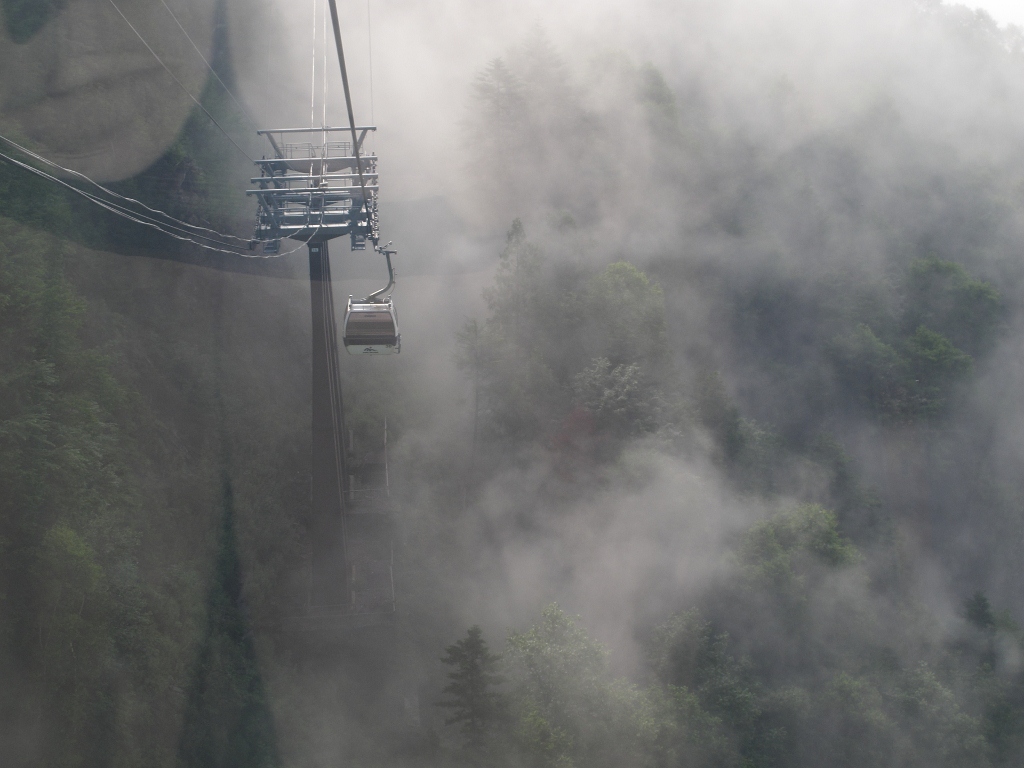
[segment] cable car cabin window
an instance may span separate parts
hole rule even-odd
[[[353,302],[350,297],[345,317],[343,342],[346,349],[350,354],[396,354],[400,352],[400,338],[394,306],[391,301],[376,303]]]

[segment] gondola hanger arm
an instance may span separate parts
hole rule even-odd
[[[381,289],[371,294],[362,300],[363,303],[378,303],[387,299],[381,300],[380,297],[387,293],[389,295],[395,284],[395,272],[390,257],[398,251],[388,248],[392,244],[390,240],[385,246],[375,246],[375,250],[385,256],[389,277],[389,281],[387,285]]]

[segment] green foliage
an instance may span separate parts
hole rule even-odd
[[[740,551],[741,562],[754,573],[772,582],[780,580],[788,581],[793,575],[794,561],[807,554],[818,562],[831,567],[839,567],[856,563],[861,558],[855,547],[840,535],[836,514],[816,504],[807,504],[777,515],[752,527],[745,535]]]
[[[806,505],[781,513],[753,526],[745,532],[737,552],[741,590],[735,597],[766,620],[770,617],[784,633],[785,642],[813,644],[811,604],[829,573],[858,562],[861,558],[856,548],[839,533],[837,516],[830,510],[814,504]],[[759,652],[773,655],[772,648],[759,648]]]
[[[739,758],[733,742],[729,737],[721,718],[711,714],[702,707],[698,695],[685,687],[668,684],[661,686],[653,686],[646,692],[656,708],[658,729],[654,736],[649,749],[651,765],[668,767],[680,766],[727,766],[739,764]]]
[[[852,332],[834,338],[828,350],[838,373],[842,389],[853,394],[881,420],[899,423],[908,423],[945,414],[959,385],[968,379],[973,369],[972,355],[985,354],[992,345],[1003,315],[1003,307],[997,291],[990,284],[972,279],[960,265],[933,259],[916,260],[910,267],[905,279],[904,304],[898,321],[880,331],[886,342],[867,324],[860,322]]]
[[[942,684],[928,665],[923,664],[888,677],[838,672],[815,694],[813,707],[807,709],[801,723],[808,758],[826,760],[827,764],[852,768],[893,765],[918,766],[988,766],[988,750],[977,719],[963,712],[949,687]]]
[[[573,382],[573,393],[575,402],[590,411],[597,419],[599,425],[615,434],[636,435],[655,430],[658,426],[657,395],[649,381],[645,380],[637,364],[620,364],[615,366],[606,358],[598,358],[588,367],[575,376]]]
[[[485,747],[497,724],[504,714],[504,698],[494,689],[504,682],[504,677],[495,671],[501,657],[491,653],[479,627],[475,625],[468,630],[465,638],[446,648],[441,662],[455,669],[447,674],[450,681],[441,692],[448,697],[437,705],[453,711],[445,721],[446,725],[459,724],[466,739],[466,747],[478,750]]]
[[[881,341],[868,326],[862,323],[850,334],[835,340],[830,351],[837,365],[844,386],[856,392],[862,403],[873,410],[880,416],[890,416],[898,419],[912,417],[917,406],[910,392],[908,365],[891,346]]]
[[[664,297],[661,287],[635,266],[626,262],[616,262],[589,280],[585,290],[586,316],[584,325],[593,349],[617,366],[625,364],[641,364],[645,366],[655,366],[663,361],[667,354]]]
[[[117,685],[137,691],[146,678],[140,674],[156,641],[134,567],[136,539],[130,522],[139,508],[127,472],[125,442],[117,421],[127,396],[111,377],[107,361],[82,343],[80,334],[83,305],[63,275],[63,245],[0,219],[0,452],[0,538],[5,552],[0,572],[0,596],[5,618],[0,639],[0,668],[8,679],[23,681],[7,688],[0,697],[0,708],[9,709],[16,700],[22,717],[30,717],[34,707],[48,713],[41,744],[46,760],[56,764],[90,764],[107,752],[131,752],[147,719],[110,695]],[[115,736],[114,727],[127,730],[123,736]]]
[[[193,464],[177,488],[150,494],[148,455],[173,458],[158,467],[165,482],[174,476],[186,436],[179,431],[164,444],[168,431],[140,405],[140,395],[114,379],[113,371],[138,373],[129,355],[110,338],[126,330],[108,318],[100,336],[108,346],[102,356],[85,341],[98,325],[96,304],[87,305],[66,276],[66,253],[79,262],[89,257],[50,237],[0,218],[0,489],[0,674],[9,682],[0,692],[4,729],[21,730],[24,754],[11,754],[12,763],[62,766],[163,765],[173,763],[181,716],[180,692],[193,654],[193,629],[201,626],[202,576],[180,552],[171,551],[176,536],[192,535],[193,549],[201,549],[210,508],[201,508],[200,524],[183,514],[189,507],[180,500],[203,485],[204,477]],[[218,567],[219,580],[208,611],[215,636],[207,662],[222,675],[215,696],[234,690],[244,702],[233,750],[256,757],[274,731],[268,727],[250,631],[240,609],[241,584],[233,540]],[[148,367],[164,363],[159,345],[146,344]],[[139,420],[148,425],[142,452],[134,439]],[[152,567],[170,551],[176,559],[169,568]],[[150,286],[130,280],[132,297]],[[164,310],[155,302],[145,302],[147,314]],[[104,297],[117,298],[112,284]]]
[[[719,461],[736,461],[744,447],[743,423],[739,410],[728,396],[721,376],[717,371],[699,371],[694,388],[695,408],[699,422],[708,429],[714,439]]]
[[[967,621],[979,629],[986,631],[994,631],[996,627],[996,619],[994,615],[990,604],[986,596],[981,592],[977,590],[972,597],[965,601],[964,610]]]
[[[503,59],[498,58],[491,61],[477,76],[472,88],[472,97],[477,109],[477,122],[471,129],[472,144],[479,154],[477,165],[484,163],[490,165],[493,174],[484,174],[478,181],[492,194],[498,194],[502,182],[508,184],[513,173],[516,156],[525,150],[525,139],[522,128],[526,116],[524,111],[525,91],[522,81],[509,67]]]
[[[650,663],[658,679],[674,697],[692,697],[692,702],[676,711],[676,728],[688,733],[703,735],[697,743],[676,751],[682,753],[702,753],[703,764],[757,766],[777,764],[788,748],[791,735],[781,724],[793,704],[785,691],[771,691],[758,681],[749,660],[736,658],[730,651],[728,633],[714,631],[710,623],[694,609],[674,616],[656,630],[650,650]]]
[[[905,733],[913,740],[912,763],[923,766],[937,765],[954,767],[987,766],[987,748],[978,720],[963,712],[952,690],[945,686],[924,662],[904,673],[893,696]]]
[[[206,627],[197,652],[187,696],[178,748],[178,765],[182,768],[205,768],[209,766],[251,766],[255,768],[275,768],[280,765],[275,731],[260,672],[252,632],[243,602],[241,566],[237,549],[234,496],[230,480],[224,477],[222,520],[217,557],[206,605]]]
[[[1009,703],[1005,688],[993,698],[986,718],[970,714],[951,688],[924,662],[906,669],[858,673],[840,669],[823,676],[824,668],[816,668],[815,675],[796,688],[734,653],[730,635],[717,631],[695,609],[673,617],[654,633],[649,662],[666,696],[677,697],[676,725],[663,727],[656,754],[669,765],[759,766],[824,764],[842,766],[988,766],[995,729],[1006,739],[1020,714]],[[1014,748],[1006,741],[1005,754]]]
[[[654,717],[649,701],[637,688],[612,679],[607,670],[607,651],[588,636],[577,620],[567,615],[553,604],[543,610],[540,621],[528,631],[509,635],[505,655],[513,719],[511,739],[529,766],[614,766],[637,763],[656,728],[649,720]]]
[[[472,93],[495,124],[506,123],[511,120],[515,120],[520,112],[523,86],[515,74],[511,72],[505,61],[500,58],[495,58],[476,77]]]
[[[695,414],[698,422],[708,431],[713,442],[712,458],[725,469],[737,487],[744,491],[769,495],[778,491],[777,475],[788,457],[779,437],[773,430],[752,420],[742,418],[739,410],[729,397],[720,373],[704,370],[697,373],[692,394]]]
[[[914,261],[911,265],[903,288],[906,304],[901,322],[905,333],[916,331],[922,326],[946,337],[951,343],[971,356],[977,356],[988,351],[1002,322],[1005,311],[999,293],[993,285],[971,277],[961,265],[931,257]]]
[[[538,248],[527,240],[520,220],[515,220],[508,233],[506,247],[501,254],[494,287],[486,290],[484,295],[491,313],[482,333],[478,329],[472,337],[472,348],[465,346],[470,337],[464,336],[464,348],[478,371],[489,417],[487,423],[492,433],[515,441],[535,437],[541,428],[550,392],[556,388],[545,355],[548,338],[541,330],[552,318],[552,308],[543,293],[543,258]]]
[[[736,348],[732,354],[759,373],[756,402],[772,404],[774,428],[789,439],[808,441],[827,424],[867,416],[892,427],[924,423],[938,426],[955,414],[971,382],[974,366],[991,354],[1005,325],[1007,309],[994,285],[971,276],[958,264],[933,258],[914,261],[884,278],[845,264],[819,276],[797,280],[780,264],[765,263],[755,281],[736,275],[721,276],[726,292],[724,313]],[[698,400],[707,388],[697,383]]]
[[[787,457],[785,449],[780,438],[771,428],[748,419],[742,419],[739,424],[740,452],[728,469],[737,487],[745,491],[758,493],[769,496],[779,490],[776,477],[779,469]]]
[[[876,685],[868,679],[841,672],[828,681],[820,695],[817,722],[822,731],[821,739],[814,746],[820,745],[823,755],[830,765],[856,767],[885,765],[892,755],[899,736],[898,724],[887,713],[883,695]]]
[[[515,219],[506,235],[506,246],[500,254],[500,263],[496,274],[494,287],[486,290],[484,296],[491,313],[490,322],[509,342],[519,345],[528,345],[531,333],[535,329],[530,320],[541,308],[541,289],[543,257],[538,247],[526,239],[525,229],[520,219]]]
[[[1019,677],[1010,680],[990,673],[980,676],[978,688],[982,698],[982,733],[990,749],[991,761],[994,765],[1017,765],[1024,750],[1024,687]]]
[[[576,618],[567,615],[553,603],[543,610],[540,622],[524,633],[512,633],[508,639],[507,664],[514,685],[518,687],[517,694],[527,696],[551,719],[565,725],[573,721],[574,709],[577,705],[575,694],[591,694],[596,691],[604,674],[607,652],[601,645],[590,639]]]
[[[988,766],[987,749],[978,719],[963,712],[951,689],[940,681],[933,670],[923,663],[915,667],[887,677],[858,675],[842,672],[835,675],[818,695],[815,709],[810,712],[804,725],[811,737],[810,749],[818,749],[831,766],[885,766],[895,764],[910,766]]]
[[[865,325],[861,324],[851,335],[836,340],[831,350],[845,386],[856,392],[864,403],[880,417],[898,422],[906,422],[943,413],[954,390],[973,370],[972,359],[941,334],[921,326],[902,342],[900,351],[883,342]]]
[[[905,354],[909,364],[911,373],[920,393],[919,398],[927,403],[926,407],[933,410],[944,405],[943,396],[972,371],[973,362],[970,356],[955,347],[945,336],[919,325],[916,332],[905,341]]]
[[[667,360],[663,292],[634,266],[620,261],[595,274],[582,271],[565,275],[552,272],[539,248],[527,239],[522,223],[517,219],[512,223],[492,287],[483,293],[491,314],[484,323],[470,319],[459,333],[457,364],[472,375],[478,396],[483,436],[518,443],[539,438],[550,423],[565,418],[574,406],[588,409],[601,430],[611,436],[622,438],[653,432],[667,423],[664,399],[651,376],[664,372]]]
[[[514,735],[519,751],[528,756],[529,763],[533,765],[558,768],[572,768],[575,764],[571,757],[574,745],[572,737],[563,729],[552,725],[535,705],[526,702],[520,715]]]
[[[710,439],[712,458],[735,489],[761,498],[814,499],[751,527],[740,536],[733,571],[699,598],[704,609],[676,616],[659,631],[651,663],[654,680],[629,711],[639,724],[634,753],[620,764],[903,766],[985,764],[992,754],[1009,765],[1018,748],[1012,735],[1023,700],[1009,671],[1017,636],[993,628],[994,615],[980,619],[986,641],[946,655],[946,649],[919,646],[923,610],[903,595],[903,563],[878,565],[895,553],[897,505],[884,506],[859,482],[857,464],[840,441],[848,434],[898,435],[930,458],[930,439],[962,418],[972,376],[994,350],[1006,313],[999,291],[956,264],[929,258],[883,272],[845,263],[830,268],[792,240],[750,274],[747,259],[734,275],[712,257],[695,267],[693,255],[674,252],[655,266],[658,282],[624,261],[599,272],[558,252],[499,267],[499,279],[488,295],[492,319],[465,327],[461,365],[485,382],[483,401],[496,451],[507,448],[512,430],[492,429],[504,404],[536,415],[522,442],[572,453],[559,477],[595,477],[579,467],[633,436],[668,433],[675,377],[666,328],[661,286],[709,291],[709,336],[684,351],[698,373],[689,392],[689,411]],[[512,635],[507,653],[515,743],[530,765],[600,763],[586,750],[614,695],[607,671],[595,660],[568,676],[553,660],[586,658],[582,638],[562,639],[546,619],[525,635]],[[501,167],[501,210],[523,210],[504,205],[536,159],[551,161],[546,141],[524,156],[525,138],[572,111],[554,109],[538,123],[536,108],[557,89],[558,71],[547,84],[511,55],[488,70],[486,86],[488,171]],[[714,142],[688,148],[691,112],[700,109],[698,92],[684,110],[660,73],[647,66],[634,82],[658,163],[653,175],[703,167],[699,155],[716,156]],[[757,248],[776,249],[776,228],[754,235],[770,205],[757,184],[736,175],[735,201],[711,201],[707,225]],[[856,153],[818,136],[794,154],[828,157],[845,206],[859,210]],[[804,189],[773,188],[800,200],[799,215],[815,208],[814,196],[828,188],[812,167]],[[838,233],[830,216],[810,216],[799,240],[819,244]],[[587,217],[560,200],[547,206],[575,234],[589,231]],[[958,478],[917,477],[932,507],[941,488],[959,494]],[[505,127],[495,124],[496,105],[514,100],[520,110]],[[950,467],[949,440],[934,450],[936,466]],[[512,338],[521,347],[514,357],[499,352]],[[524,243],[522,228],[514,224],[508,243]],[[719,360],[730,386],[708,365]],[[549,442],[544,423],[561,425]],[[979,257],[966,246],[964,264]],[[1006,641],[1005,659],[992,649]]]

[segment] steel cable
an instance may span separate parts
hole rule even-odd
[[[224,82],[185,29],[171,9],[164,0],[160,0],[161,4],[165,8],[206,66],[210,72],[239,109],[242,114],[254,128],[259,129],[259,127],[252,118],[249,113]]]
[[[65,173],[82,179],[112,197],[141,207],[152,213],[162,217],[175,225],[199,232],[208,232],[224,239],[235,240],[246,243],[250,242],[252,238],[244,238],[180,220],[163,211],[151,207],[136,199],[124,196],[100,184],[84,174],[61,165],[23,146],[4,136],[0,135],[0,140],[24,154],[38,161]]]
[[[356,133],[356,124],[354,120],[354,114],[343,49],[336,0],[329,0],[333,28],[340,67],[353,146],[353,150],[362,196],[362,202],[369,212],[359,145]]]
[[[187,235],[179,234],[167,228],[172,225],[162,224],[149,217],[100,198],[48,173],[0,152],[0,159],[68,189],[102,208],[114,214],[138,224],[149,227],[180,241],[189,242],[205,249],[246,258],[279,258],[301,250],[302,244],[289,251],[275,254],[255,254],[228,248],[238,248],[226,243],[194,233]],[[218,244],[216,246],[198,241],[196,237]],[[314,235],[322,228],[323,213]]]
[[[164,62],[136,28],[124,14],[113,0],[108,1],[159,63],[172,78],[179,87],[203,112],[234,146],[251,162],[255,163],[255,161],[227,132],[206,108],[184,85],[173,72]]]
[[[371,1],[367,0],[367,40],[368,46],[369,84],[369,90],[371,118],[370,125],[375,124],[374,107],[374,93],[373,70],[372,41]]]

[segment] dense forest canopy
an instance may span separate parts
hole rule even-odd
[[[1024,302],[1024,37],[979,13],[927,1],[650,2],[633,8],[568,2],[525,22],[520,8],[450,3],[457,31],[401,3],[382,12],[383,39],[410,45],[386,65],[380,100],[382,187],[393,162],[395,198],[383,200],[382,224],[417,234],[402,216],[443,229],[437,243],[400,243],[398,303],[405,342],[399,358],[344,361],[342,376],[353,466],[370,466],[388,439],[396,613],[387,621],[317,637],[295,633],[310,546],[310,326],[304,254],[239,265],[94,209],[86,200],[4,162],[0,171],[0,761],[11,766],[638,766],[1002,766],[1024,761],[1024,477],[1021,337]],[[309,25],[266,2],[173,3],[218,77],[190,64],[183,75],[242,153],[179,94],[147,114],[163,81],[139,77],[137,111],[115,82],[50,92],[75,69],[40,52],[102,28],[95,1],[1,3],[0,132],[109,180],[116,190],[189,222],[247,236],[253,215],[243,194],[255,141],[234,94],[262,119],[305,121],[309,58],[265,45],[274,23],[290,45]],[[364,288],[365,268],[338,247],[339,299]],[[101,130],[109,115],[160,128],[128,140]],[[190,49],[167,45],[170,63],[189,61]],[[156,41],[162,28],[154,14],[141,27]],[[445,43],[480,30],[464,49]],[[127,33],[111,49],[135,51]]]

